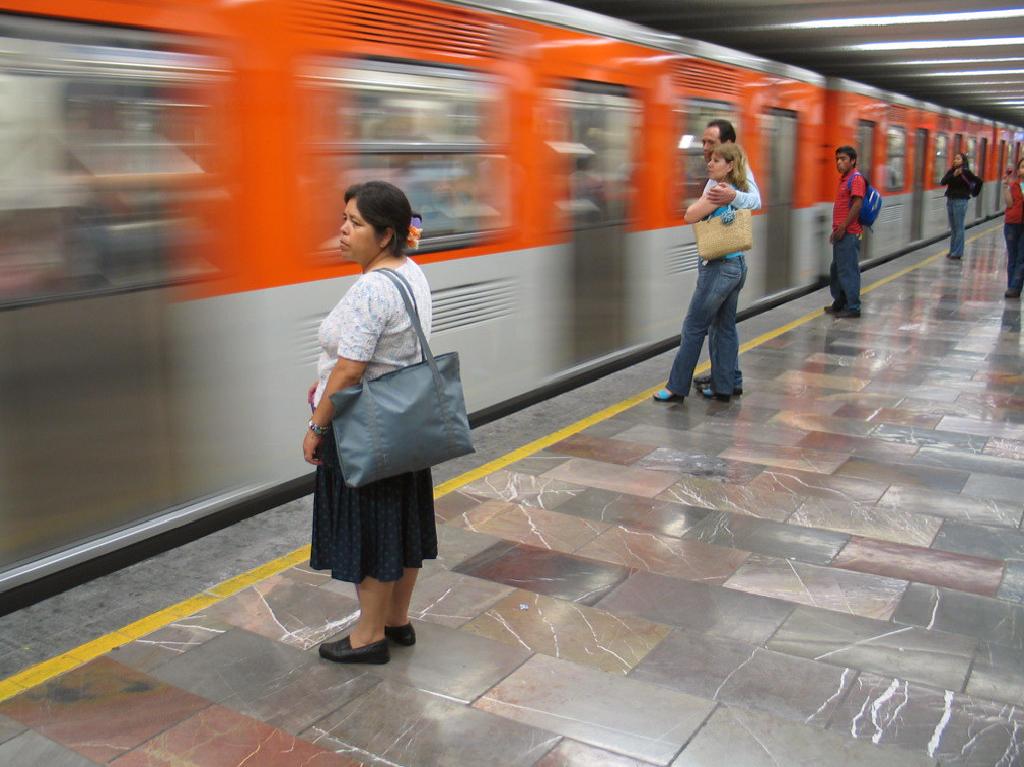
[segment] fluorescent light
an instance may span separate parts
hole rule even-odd
[[[892,51],[946,48],[962,48],[1024,45],[1024,37],[1005,37],[1003,38],[981,38],[962,40],[938,40],[924,41],[914,40],[894,42],[864,43],[847,46],[849,50],[870,51]]]
[[[983,76],[1006,75],[1020,75],[1024,74],[1024,69],[1004,69],[1002,70],[966,70],[954,71],[932,72],[921,73],[915,76],[922,77],[962,77]]]
[[[988,63],[1024,62],[1024,57],[1005,57],[1003,58],[974,58],[952,59],[917,60],[909,61],[891,61],[885,62],[886,66],[921,66],[944,65]]]
[[[1014,9],[983,11],[941,13],[937,14],[916,14],[897,16],[858,17],[839,19],[820,19],[809,21],[779,24],[772,27],[778,29],[813,29],[888,26],[893,25],[922,24],[1016,18],[1024,17],[1024,9]]]

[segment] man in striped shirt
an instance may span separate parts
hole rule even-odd
[[[824,308],[826,312],[841,318],[857,318],[861,317],[859,256],[860,240],[863,230],[858,218],[866,190],[866,180],[856,169],[857,153],[853,147],[841,146],[836,151],[836,165],[840,178],[833,210],[833,225],[829,240],[833,248],[833,255],[830,271],[830,289],[834,303]]]

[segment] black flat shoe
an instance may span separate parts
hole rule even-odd
[[[844,310],[844,305],[834,302],[829,305],[824,307],[823,310],[826,314],[833,314],[840,311]]]
[[[726,394],[720,394],[713,391],[710,386],[699,389],[703,398],[712,399],[722,402],[730,402],[730,395]]]
[[[1004,297],[1009,298],[1019,298],[1021,295],[1021,291],[1008,290],[1004,293]]]
[[[694,385],[698,387],[709,386],[712,382],[712,377],[710,373],[695,377],[693,380]]]
[[[836,318],[860,318],[862,313],[858,310],[847,309],[843,309],[832,314]]]
[[[407,646],[413,646],[416,642],[416,635],[412,624],[410,623],[401,626],[385,626],[385,634],[386,638],[400,645]]]
[[[346,637],[335,642],[323,643],[319,646],[318,650],[321,657],[334,662],[356,664],[374,664],[379,665],[388,663],[390,659],[389,647],[387,637],[383,640],[358,648],[352,648],[350,638]]]

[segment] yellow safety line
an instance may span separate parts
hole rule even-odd
[[[10,698],[121,646],[213,605],[252,585],[308,560],[311,546],[306,545],[214,586],[201,593],[156,612],[130,624],[33,666],[0,681],[0,701]],[[550,434],[535,440],[479,467],[438,485],[434,491],[434,497],[439,498],[467,484],[471,483],[644,402],[664,385],[660,384],[603,409]],[[823,310],[819,309],[754,338],[740,346],[741,353],[759,346],[824,314]],[[947,251],[943,251],[877,281],[862,289],[862,294],[870,292],[943,257]],[[969,237],[966,242],[971,242],[989,233],[994,226]],[[696,374],[710,369],[710,363],[704,362],[695,369]]]

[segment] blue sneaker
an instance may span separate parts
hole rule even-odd
[[[676,394],[665,388],[662,388],[653,395],[654,401],[662,402],[683,401],[686,396]]]

